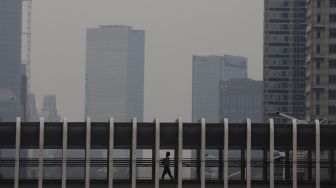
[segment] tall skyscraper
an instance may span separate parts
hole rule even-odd
[[[22,92],[22,86],[21,81],[22,77],[21,66],[21,47],[22,7],[22,0],[1,0],[0,3],[0,88],[4,88],[0,91],[10,90],[14,95],[17,101],[20,106],[15,113],[14,116],[22,116],[24,107],[21,103]]]
[[[46,95],[48,96],[44,96],[43,104],[42,109],[40,113],[41,117],[44,117],[46,122],[59,122],[60,120],[60,116],[58,114],[56,103],[56,96],[54,95]]]
[[[306,9],[306,0],[264,0],[264,66],[263,70],[264,90],[264,121],[268,121],[269,118],[274,118],[276,123],[282,123],[289,121],[276,115],[276,112],[282,112],[299,119],[304,119],[305,115],[305,51]]]
[[[225,81],[234,78],[247,78],[247,58],[239,56],[226,55],[222,56],[216,56],[213,55],[209,56],[193,56],[193,65],[192,88],[192,121],[195,122],[202,118],[206,118],[206,122],[219,122],[220,120],[219,114],[220,88],[220,81]]]
[[[28,112],[29,110],[29,116],[27,117],[27,121],[39,121],[39,115],[38,111],[36,107],[36,99],[35,94],[29,94],[27,98],[27,104],[29,107]]]
[[[92,121],[107,121],[109,117],[113,117],[118,121],[130,121],[132,117],[137,117],[139,121],[143,121],[144,97],[144,61],[145,39],[145,30],[134,30],[132,27],[120,25],[113,25],[111,26],[102,26],[98,28],[87,29],[86,38],[87,43],[86,50],[86,81],[85,116],[92,118]]]
[[[227,81],[221,81],[220,86],[220,119],[229,118],[229,123],[242,123],[247,118],[251,118],[252,122],[261,123],[263,122],[263,81],[257,81],[249,79],[231,79]]]
[[[336,0],[308,0],[307,3],[307,53],[306,64],[307,70],[306,79],[307,83],[306,94],[306,121],[312,122],[315,119],[325,119],[329,123],[336,123]]]

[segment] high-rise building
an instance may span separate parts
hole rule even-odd
[[[21,103],[22,92],[22,86],[21,81],[22,77],[21,66],[21,53],[22,13],[22,0],[1,0],[0,3],[0,88],[5,88],[5,90],[9,89],[14,95],[18,104],[22,105],[20,106],[15,113],[13,110],[14,116],[18,117],[24,114],[21,109],[25,109]]]
[[[20,107],[18,98],[15,95],[10,89],[6,88],[0,88],[0,122],[5,122],[3,121],[10,122],[14,122],[17,116],[17,112],[19,111]]]
[[[219,94],[220,88],[220,81],[225,81],[234,78],[247,78],[247,58],[239,56],[226,55],[222,56],[216,56],[213,55],[209,56],[193,56],[193,64],[192,87],[192,121],[195,122],[202,118],[206,118],[207,122],[220,122],[219,111],[219,104],[220,98]]]
[[[38,111],[36,107],[36,98],[34,94],[29,94],[27,99],[27,104],[29,107],[28,111],[29,111],[27,119],[27,121],[36,122],[34,121],[39,121],[39,115]]]
[[[306,11],[306,0],[264,0],[264,63],[263,67],[264,93],[264,121],[267,121],[270,117],[274,119],[276,123],[283,123],[289,120],[280,117],[275,113],[282,112],[299,119],[304,119],[305,115],[305,51]]]
[[[44,96],[43,104],[42,109],[40,113],[41,117],[44,117],[44,120],[47,122],[59,122],[60,120],[60,116],[58,114],[56,104],[56,96],[54,95],[46,95],[48,96]]]
[[[306,91],[306,121],[310,122],[316,119],[327,119],[329,124],[336,122],[336,0],[308,0],[307,3],[307,51],[306,66],[307,70],[306,77],[307,84]]]
[[[263,81],[256,81],[249,79],[231,79],[227,81],[221,81],[220,86],[220,119],[228,118],[230,123],[242,123],[246,118],[250,118],[254,122],[259,123],[263,122]]]
[[[92,121],[107,121],[109,117],[113,117],[118,121],[129,121],[134,117],[138,118],[139,122],[143,120],[144,99],[144,61],[145,39],[145,30],[134,30],[132,27],[120,25],[113,25],[111,26],[102,26],[98,28],[93,28],[87,29],[86,38],[86,84],[85,117],[91,117]]]

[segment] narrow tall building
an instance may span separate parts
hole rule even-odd
[[[226,81],[233,78],[247,78],[247,58],[239,56],[226,55],[222,56],[216,56],[212,55],[210,56],[193,56],[193,63],[192,86],[192,121],[197,122],[201,118],[206,118],[206,122],[220,122],[220,81]]]
[[[8,91],[14,94],[16,101],[19,106],[16,111],[12,111],[11,117],[19,117],[19,116],[23,117],[24,113],[23,110],[24,106],[21,102],[21,100],[26,91],[23,91],[24,88],[22,84],[22,73],[21,54],[22,12],[22,0],[0,0],[0,85],[1,91]],[[5,106],[0,105],[0,109],[4,110]],[[6,116],[2,118],[7,119]],[[15,119],[11,120],[14,121]]]
[[[264,122],[273,117],[276,123],[284,123],[289,121],[276,115],[276,112],[282,112],[299,119],[305,119],[305,113],[305,50],[306,12],[306,0],[264,0],[264,62],[263,69],[264,91]]]
[[[336,123],[336,0],[307,0],[307,7],[308,8],[307,15],[307,56],[306,60],[307,70],[306,78],[307,82],[306,95],[306,121],[312,122],[315,119],[325,119],[329,124]]]
[[[144,97],[144,62],[145,40],[145,30],[134,30],[132,27],[120,25],[113,25],[111,26],[102,26],[98,28],[87,29],[86,38],[86,84],[85,117],[91,117],[93,121],[107,121],[109,117],[113,117],[118,121],[130,121],[131,118],[136,117],[139,121],[143,121]]]
[[[42,109],[40,113],[41,117],[44,117],[46,122],[59,122],[61,120],[59,115],[58,114],[56,102],[56,96],[54,95],[46,95],[48,96],[44,96],[43,104]]]

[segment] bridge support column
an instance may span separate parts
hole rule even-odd
[[[316,178],[315,183],[315,188],[320,188],[320,122],[319,120],[315,120],[316,129],[315,134],[316,132],[315,140],[316,138],[315,144],[316,142],[316,148],[315,155],[316,153],[315,160],[315,171],[316,169],[315,178]]]
[[[38,173],[38,188],[42,188],[43,186],[43,167],[44,149],[44,118],[40,118],[40,122],[39,137],[39,156]]]
[[[19,188],[19,168],[20,162],[20,141],[21,125],[21,119],[22,118],[18,117],[16,119],[16,139],[15,162],[15,173],[14,184],[14,188]]]
[[[247,188],[251,188],[251,120],[249,119],[247,119],[247,146],[246,153],[247,151],[246,156],[246,181],[247,185],[246,186]]]
[[[293,184],[293,188],[297,188],[297,158],[297,124],[296,120],[294,120],[292,121],[293,125],[293,146],[292,151],[293,149],[292,153],[293,157],[292,155],[292,171],[293,169],[292,174]]]
[[[201,161],[201,188],[205,188],[205,159],[206,143],[206,123],[204,118],[202,118],[201,121],[201,157],[200,155]]]
[[[159,188],[160,170],[159,163],[160,165],[160,123],[158,119],[157,118],[154,120],[155,124],[155,177],[154,175],[155,181],[155,188]]]
[[[132,188],[136,188],[136,158],[137,140],[137,120],[138,119],[134,118],[132,120],[132,149],[131,153],[132,155],[131,164],[131,176]]]
[[[85,188],[90,188],[90,153],[91,135],[91,119],[89,118],[87,118],[86,123],[86,149],[85,151],[86,155],[85,160]]]
[[[113,188],[113,160],[114,138],[114,120],[115,119],[111,118],[109,120],[109,148],[108,165],[108,188]]]
[[[224,153],[223,157],[224,157],[223,161],[224,169],[223,177],[224,183],[224,188],[228,188],[228,180],[229,176],[228,175],[228,160],[229,144],[229,126],[228,119],[224,119]]]
[[[63,139],[62,156],[62,184],[62,188],[66,188],[66,180],[67,176],[66,172],[67,164],[67,137],[68,133],[67,118],[64,118],[63,121]]]
[[[178,177],[177,188],[182,188],[182,160],[183,144],[183,124],[182,119],[179,118],[177,121],[178,123],[178,167],[177,165],[178,169]]]
[[[270,148],[269,152],[270,164],[269,163],[270,167],[270,188],[274,188],[274,120],[272,119],[269,120],[270,124]]]

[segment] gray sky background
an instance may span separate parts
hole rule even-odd
[[[187,121],[191,121],[191,107],[192,55],[221,55],[225,54],[242,55],[248,57],[249,76],[254,79],[262,80],[263,19],[263,0],[171,0],[167,1],[151,0],[33,0],[33,25],[31,77],[31,88],[37,97],[37,108],[41,108],[43,96],[47,94],[56,94],[58,109],[61,116],[66,117],[71,121],[82,121],[84,117],[85,71],[85,34],[86,28],[102,25],[112,25],[119,24],[132,26],[136,29],[144,29],[146,33],[145,78],[145,121],[151,121],[156,116],[162,121],[174,121],[178,116]]]

